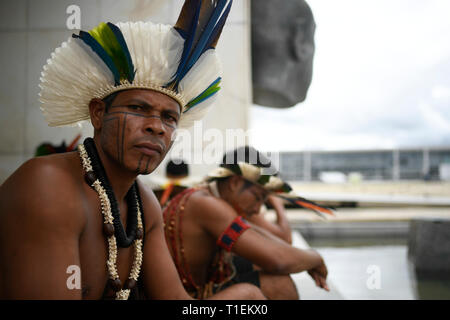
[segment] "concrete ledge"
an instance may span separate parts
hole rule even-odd
[[[321,238],[344,238],[348,237],[355,238],[380,237],[392,237],[407,238],[409,231],[409,221],[395,221],[363,222],[354,222],[335,222],[331,223],[315,222],[310,222],[296,223],[291,225],[292,228],[299,231],[306,239]]]
[[[328,292],[324,290],[317,287],[312,279],[307,272],[300,272],[302,273],[290,274],[295,284],[301,300],[343,300],[344,298],[333,282],[328,279],[327,283],[331,291]],[[292,234],[293,246],[302,249],[311,249],[307,242],[298,231],[293,231]]]

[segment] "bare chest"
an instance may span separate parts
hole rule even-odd
[[[83,299],[89,299],[114,298],[114,291],[109,283],[109,275],[106,263],[109,255],[107,237],[104,233],[103,228],[103,218],[99,201],[98,199],[89,199],[87,211],[87,223],[84,231],[80,237],[79,244],[82,295]],[[116,265],[120,280],[124,284],[130,273],[134,255],[133,245],[127,248],[122,248],[118,247],[117,261]],[[126,228],[126,221],[123,220],[124,228]]]
[[[183,269],[187,267],[190,271],[194,281],[198,284],[204,284],[207,280],[208,270],[209,270],[214,257],[217,251],[217,247],[215,244],[215,240],[199,226],[196,220],[192,218],[188,211],[187,211],[180,226],[181,227],[179,241],[184,250],[179,249],[179,253],[183,256],[181,260],[184,264]]]

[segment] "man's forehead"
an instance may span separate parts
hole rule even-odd
[[[254,189],[258,191],[259,193],[264,194],[264,195],[269,193],[270,192],[262,187],[262,186],[255,183],[253,183],[253,185]]]
[[[250,181],[246,179],[241,176],[238,176],[242,182],[243,183],[245,183],[246,180],[249,184],[250,182],[250,186],[249,188],[259,193],[264,194],[268,194],[269,192],[268,190],[264,189],[264,187],[254,182]]]
[[[142,102],[152,106],[156,106],[168,108],[180,112],[180,106],[178,102],[171,97],[163,93],[154,90],[148,89],[131,89],[127,90],[119,91],[114,101],[118,103],[135,102]]]

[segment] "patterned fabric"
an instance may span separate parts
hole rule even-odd
[[[245,219],[244,220],[241,216],[237,216],[233,221],[222,234],[218,239],[216,243],[219,246],[229,252],[237,240],[245,230],[249,229],[250,227]]]

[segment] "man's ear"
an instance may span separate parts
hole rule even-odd
[[[230,191],[234,192],[235,191],[239,188],[241,182],[241,178],[239,176],[235,175],[234,175],[229,178],[229,183],[228,183]]]
[[[92,124],[95,130],[97,130],[101,129],[103,118],[106,108],[106,107],[105,103],[101,100],[97,98],[95,98],[90,101],[89,106],[89,110],[91,121]]]

